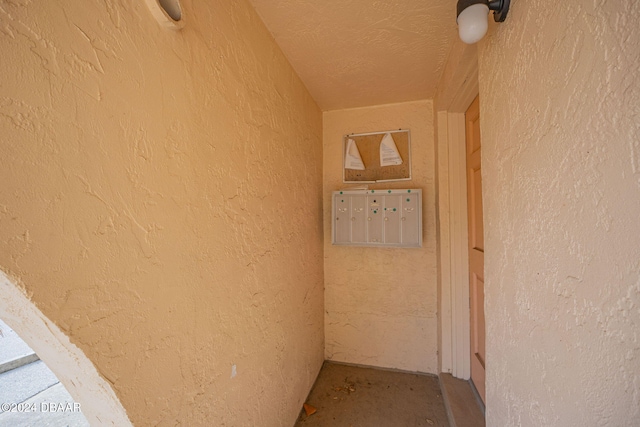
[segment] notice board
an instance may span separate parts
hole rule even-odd
[[[343,183],[368,183],[411,180],[411,159],[410,130],[397,129],[399,130],[343,135]],[[385,166],[381,166],[381,147],[384,137],[387,142],[391,137],[402,163]],[[353,164],[351,154],[358,154],[362,161],[357,163],[364,169],[355,169],[347,167]],[[354,144],[357,150],[353,148]]]

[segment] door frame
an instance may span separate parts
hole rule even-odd
[[[459,42],[453,46],[436,99],[437,152],[438,224],[439,258],[440,332],[439,359],[440,371],[449,373],[458,378],[466,380],[470,379],[470,319],[469,296],[468,234],[465,122],[464,115],[468,107],[479,93],[478,74],[478,58],[476,46]]]

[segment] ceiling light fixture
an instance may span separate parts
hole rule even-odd
[[[457,20],[460,39],[467,44],[472,44],[477,42],[483,38],[487,31],[488,27],[488,15],[490,10],[494,10],[494,22],[503,22],[506,18],[509,8],[510,0],[458,0],[457,5]]]

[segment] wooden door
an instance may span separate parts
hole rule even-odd
[[[485,328],[484,305],[484,251],[481,158],[481,146],[479,120],[479,99],[477,96],[465,113],[466,133],[467,186],[468,215],[469,247],[469,258],[470,314],[471,354],[471,378],[481,398],[485,402]]]

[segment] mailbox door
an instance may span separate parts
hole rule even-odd
[[[402,196],[401,224],[402,230],[402,243],[405,245],[413,245],[418,246],[420,243],[420,237],[421,229],[420,224],[421,218],[419,214],[420,208],[418,204],[420,199],[417,194],[407,194]]]
[[[377,195],[369,195],[367,198],[367,219],[368,243],[380,244],[384,243],[383,236],[383,226],[382,226],[384,214],[383,213],[383,196]]]
[[[351,239],[350,234],[350,217],[349,213],[350,209],[350,196],[338,194],[334,196],[333,210],[334,208],[334,243],[350,243]]]
[[[383,223],[384,227],[384,243],[389,244],[398,244],[402,243],[401,238],[401,228],[400,224],[401,210],[401,195],[386,195],[384,198],[384,219]]]

